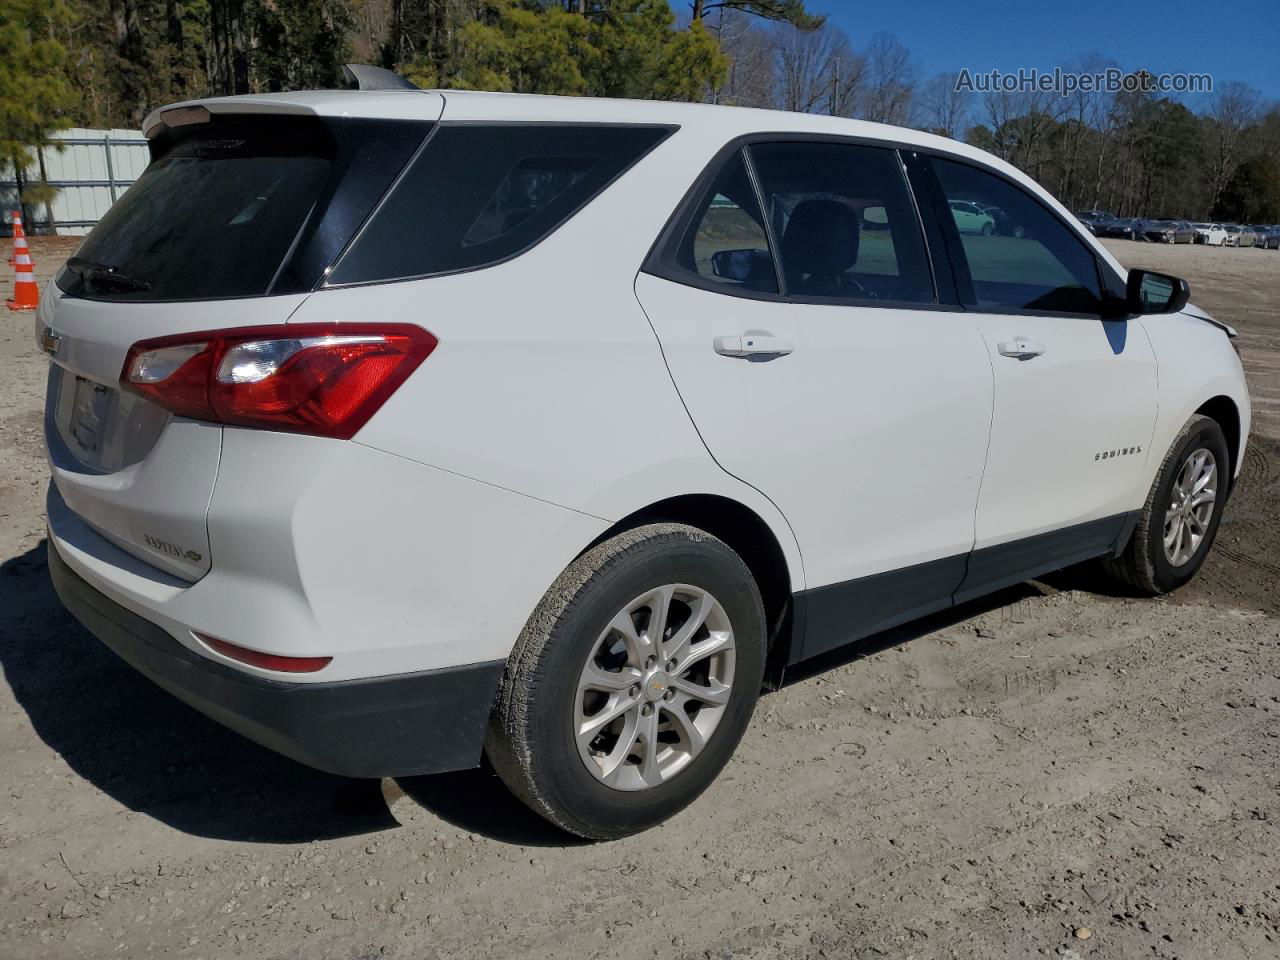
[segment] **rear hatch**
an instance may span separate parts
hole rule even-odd
[[[55,295],[44,298],[36,320],[42,346],[51,355],[44,429],[57,497],[98,532],[128,552],[179,578],[195,582],[211,568],[206,516],[217,473],[223,432],[219,425],[177,417],[118,385],[128,349],[142,339],[233,327],[284,324],[309,295],[426,136],[443,103],[437,96],[422,94],[425,120],[411,120],[231,113],[235,100],[179,109],[152,133],[152,165],[112,208],[58,275]]]

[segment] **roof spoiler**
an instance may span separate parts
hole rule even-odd
[[[384,68],[365,64],[344,64],[342,68],[343,75],[350,88],[362,91],[373,90],[407,89],[414,90],[421,89],[413,83],[392,71]]]

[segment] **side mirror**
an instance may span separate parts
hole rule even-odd
[[[711,267],[714,274],[718,277],[741,283],[745,282],[755,275],[757,271],[763,267],[772,271],[771,259],[768,251],[753,249],[736,249],[734,250],[720,250],[711,255]]]
[[[1177,277],[1140,269],[1131,269],[1128,275],[1126,292],[1128,310],[1133,314],[1159,314],[1176,313],[1186,306],[1190,295],[1188,282]]]

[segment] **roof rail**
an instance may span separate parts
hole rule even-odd
[[[350,87],[361,91],[372,90],[407,89],[414,90],[421,89],[413,83],[392,71],[384,68],[365,64],[343,64],[343,74]]]

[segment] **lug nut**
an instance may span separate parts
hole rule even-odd
[[[646,659],[645,664],[645,669],[652,669],[656,663],[656,658],[651,656]]]
[[[639,684],[633,684],[629,690],[629,696],[632,698],[636,698],[640,696],[641,692],[641,688]]]
[[[676,659],[671,659],[666,665],[666,672],[671,673],[675,672],[678,664]]]
[[[641,708],[641,715],[645,717],[652,715],[653,711],[653,705],[646,703]]]
[[[675,693],[675,689],[669,688],[663,693],[663,699],[669,701],[674,699]]]

